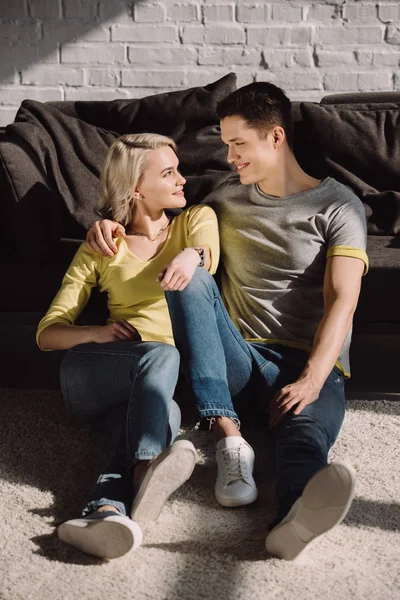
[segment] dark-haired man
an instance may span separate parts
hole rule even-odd
[[[278,523],[267,536],[266,545],[268,552],[292,560],[315,538],[339,523],[348,512],[354,492],[355,476],[353,469],[344,463],[327,463],[327,456],[340,430],[345,411],[344,378],[349,376],[349,349],[352,319],[359,296],[361,277],[367,270],[365,214],[361,202],[348,188],[329,177],[320,181],[302,171],[292,151],[293,127],[291,117],[291,103],[282,90],[269,83],[253,83],[232,93],[218,105],[222,140],[227,145],[229,162],[235,164],[240,183],[236,177],[222,185],[205,200],[217,211],[220,227],[222,264],[221,279],[222,302],[213,278],[203,269],[198,269],[190,284],[180,293],[170,291],[169,282],[163,282],[170,310],[175,339],[192,385],[200,417],[208,418],[216,439],[218,474],[215,490],[217,500],[224,506],[245,505],[255,500],[257,492],[252,473],[255,453],[240,435],[239,419],[243,409],[261,417],[266,414],[276,437]],[[106,241],[110,247],[112,224],[103,223]],[[105,245],[102,239],[93,241],[93,245]]]

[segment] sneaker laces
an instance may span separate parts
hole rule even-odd
[[[227,486],[231,483],[245,478],[242,472],[242,463],[240,454],[241,446],[236,447],[238,448],[233,448],[222,450],[222,455],[224,463],[223,475],[224,477],[224,485]]]

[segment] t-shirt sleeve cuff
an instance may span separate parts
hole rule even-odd
[[[368,257],[365,251],[361,249],[349,246],[333,246],[328,249],[327,254],[327,258],[335,256],[343,256],[360,259],[364,262],[364,268],[363,277],[367,274],[369,267],[369,262]]]

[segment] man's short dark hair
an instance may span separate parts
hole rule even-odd
[[[254,82],[235,91],[230,94],[218,103],[217,108],[217,113],[220,119],[230,116],[236,115],[241,117],[247,122],[248,126],[257,130],[261,138],[265,137],[272,127],[279,125],[284,129],[289,147],[293,148],[293,127],[291,102],[282,89],[268,82]]]

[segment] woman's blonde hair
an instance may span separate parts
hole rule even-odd
[[[110,218],[125,226],[131,221],[134,204],[134,192],[147,167],[147,156],[149,152],[167,146],[171,147],[176,154],[177,150],[175,142],[169,138],[158,134],[148,133],[126,134],[115,140],[108,151],[100,177],[101,183],[101,197],[95,209],[98,215],[104,218]]]

